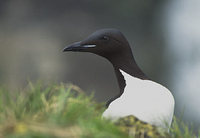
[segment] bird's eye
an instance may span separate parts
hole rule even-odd
[[[103,35],[102,40],[109,40],[109,37],[108,36],[104,36]]]

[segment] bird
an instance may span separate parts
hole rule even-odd
[[[128,41],[122,33],[118,29],[110,28],[102,29],[96,31],[83,40],[78,42],[73,43],[67,46],[63,50],[63,52],[71,51],[74,52],[89,52],[100,56],[105,58],[112,64],[118,83],[120,92],[114,97],[109,100],[106,105],[107,107],[102,115],[104,118],[108,118],[114,121],[121,118],[129,116],[134,116],[143,122],[150,124],[154,126],[159,127],[166,129],[169,129],[172,122],[174,111],[175,101],[173,96],[171,92],[167,88],[160,84],[152,80],[148,77],[144,73],[137,64],[133,55],[131,47]]]

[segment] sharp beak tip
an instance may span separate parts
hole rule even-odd
[[[66,46],[65,47],[62,51],[62,52],[73,51],[78,47],[80,47],[80,42],[76,42],[70,45]]]
[[[80,42],[75,42],[77,43],[74,43],[70,45],[65,47],[62,51],[62,52],[73,51],[81,51],[85,49],[92,48],[96,47],[96,45],[91,45],[93,44],[89,45],[81,45]]]
[[[62,52],[64,52],[68,51],[66,46],[63,50],[62,48]]]

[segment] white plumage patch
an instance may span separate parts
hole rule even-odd
[[[171,93],[168,89],[161,85],[155,82],[148,80],[143,80],[132,76],[121,70],[120,71],[124,77],[126,82],[126,86],[124,90],[124,93],[117,99],[113,101],[105,111],[103,114],[103,118],[104,117],[110,118],[114,120],[124,116],[133,115],[140,119],[141,120],[156,126],[163,127],[163,128],[170,127],[172,120],[174,112],[174,106],[175,104],[174,99]]]

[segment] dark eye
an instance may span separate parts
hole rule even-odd
[[[105,41],[109,40],[109,37],[108,36],[104,36],[103,35],[102,40],[107,40]]]

